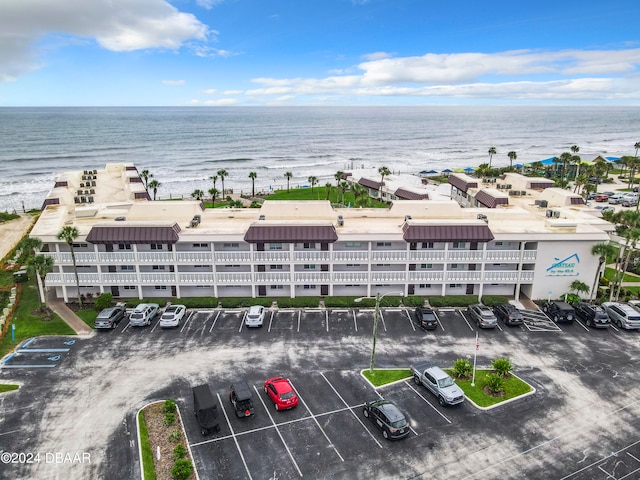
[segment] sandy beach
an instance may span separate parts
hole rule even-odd
[[[17,244],[29,230],[31,226],[35,221],[35,217],[25,214],[21,214],[19,218],[9,221],[0,224],[0,238],[2,238],[2,242],[0,242],[0,258],[4,258]]]

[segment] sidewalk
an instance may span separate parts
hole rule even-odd
[[[81,336],[92,336],[95,332],[66,305],[63,300],[55,297],[52,289],[47,292],[47,306],[64,320],[70,327],[74,329],[77,334]]]

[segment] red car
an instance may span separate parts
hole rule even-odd
[[[607,202],[609,198],[609,196],[605,194],[599,194],[595,197],[595,201],[598,202]]]
[[[281,410],[294,408],[298,403],[298,398],[291,384],[288,379],[281,377],[274,377],[265,381],[264,386],[265,391],[273,402],[276,410]]]

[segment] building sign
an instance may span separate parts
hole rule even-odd
[[[578,276],[579,272],[575,269],[580,262],[579,255],[575,253],[564,259],[554,258],[555,262],[546,269],[546,276]]]

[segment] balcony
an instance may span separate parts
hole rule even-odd
[[[365,283],[368,282],[368,272],[361,272],[353,271],[351,272],[333,272],[333,279],[334,283],[343,284]]]
[[[404,282],[406,279],[406,272],[398,272],[386,271],[384,272],[380,271],[371,272],[371,282],[374,283],[399,282]]]
[[[178,281],[183,284],[212,285],[215,281],[215,275],[212,273],[198,273],[187,272],[183,273],[178,273]]]
[[[254,273],[255,283],[263,283],[282,284],[286,284],[291,283],[291,272],[258,272]]]
[[[331,258],[330,251],[294,251],[294,261],[307,262],[315,263],[318,262],[329,262]]]
[[[469,261],[474,262],[482,260],[484,251],[480,250],[449,250],[447,253],[447,261]]]
[[[444,278],[444,271],[410,271],[408,277],[410,282],[423,283],[442,282]]]
[[[206,264],[208,265],[213,263],[213,256],[212,252],[208,251],[200,251],[196,252],[175,252],[175,256],[176,262],[180,263],[197,264]]]
[[[175,261],[174,252],[137,252],[137,261],[147,263],[172,263]]]
[[[369,255],[369,251],[333,251],[333,257],[334,261],[343,262],[350,262],[348,263],[357,262],[364,262],[368,261]]]
[[[222,273],[216,274],[216,279],[218,284],[252,284],[252,274],[247,272],[241,273]]]
[[[241,252],[215,252],[214,257],[216,263],[236,263],[251,262],[251,252],[247,251],[243,251]],[[180,251],[179,254],[183,254]]]
[[[409,260],[412,262],[427,262],[444,261],[446,252],[443,250],[411,250],[409,253]]]
[[[258,251],[253,253],[253,261],[260,263],[279,263],[288,262],[290,259],[290,251]]]
[[[407,257],[407,250],[402,250],[400,251],[372,251],[371,258],[373,262],[380,261],[406,261]]]
[[[294,272],[294,281],[297,283],[328,283],[331,281],[329,272]]]

